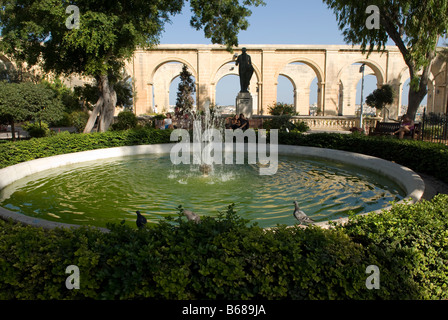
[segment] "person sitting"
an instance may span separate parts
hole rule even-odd
[[[240,126],[240,120],[238,115],[235,115],[233,119],[232,120],[231,125],[231,129],[235,130],[239,128]]]
[[[249,122],[246,117],[245,119],[244,113],[243,115],[242,112],[239,117],[240,119],[240,126],[238,128],[244,131],[248,129],[249,129]]]
[[[172,118],[170,113],[167,113],[166,116],[167,118],[164,119],[164,123],[160,129],[165,130],[170,129],[174,129]]]
[[[403,115],[400,128],[397,131],[393,132],[393,136],[394,135],[398,134],[399,139],[403,139],[406,134],[410,134],[414,129],[415,128],[415,124],[413,120],[406,114],[407,115]]]
[[[225,129],[231,129],[233,124],[233,119],[235,118],[231,117],[227,117],[225,123]]]

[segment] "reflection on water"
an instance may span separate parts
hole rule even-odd
[[[107,222],[119,222],[123,219],[135,224],[135,211],[139,210],[146,215],[148,222],[155,222],[168,215],[176,215],[179,204],[202,215],[215,215],[220,211],[224,211],[229,204],[235,203],[237,212],[243,217],[258,222],[262,228],[279,224],[293,225],[297,222],[292,215],[294,206],[293,201],[298,200],[303,210],[317,222],[347,216],[348,211],[363,212],[372,211],[386,206],[392,201],[401,200],[404,195],[402,190],[391,181],[364,170],[351,168],[342,164],[321,160],[283,156],[279,157],[279,168],[277,174],[272,176],[260,176],[258,165],[215,165],[213,173],[207,177],[202,176],[197,166],[184,165],[172,166],[169,156],[152,155],[132,157],[73,165],[40,173],[12,184],[0,192],[0,204],[13,211],[18,211],[24,214],[60,222],[105,226]]]

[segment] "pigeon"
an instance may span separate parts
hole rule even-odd
[[[200,221],[200,216],[193,212],[189,210],[184,210],[183,212],[185,216],[186,216],[189,221],[194,221],[195,223],[199,223]]]
[[[136,211],[137,215],[137,218],[136,223],[138,228],[142,228],[146,225],[147,221],[147,219],[142,215],[141,215],[140,211]]]
[[[300,222],[300,225],[305,224],[311,224],[315,222],[310,218],[301,210],[300,209],[297,201],[294,201],[295,207],[294,213],[293,214],[296,219]]]

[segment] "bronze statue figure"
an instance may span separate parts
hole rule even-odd
[[[239,72],[240,80],[241,92],[248,92],[248,88],[254,71],[254,69],[252,65],[251,58],[247,53],[246,54],[247,50],[246,48],[242,48],[242,54],[237,57],[236,60],[236,66],[239,66]]]

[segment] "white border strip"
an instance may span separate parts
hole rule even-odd
[[[338,150],[308,147],[279,145],[278,153],[282,155],[291,155],[321,158],[339,162],[369,170],[386,177],[398,183],[405,191],[407,195],[401,202],[414,203],[419,201],[423,196],[425,189],[425,185],[421,177],[408,168],[382,159],[360,154],[347,152]],[[169,154],[172,148],[176,144],[161,144],[159,145],[150,145],[123,147],[95,150],[61,155],[38,159],[14,165],[0,170],[0,190],[12,183],[18,180],[45,170],[62,167],[67,165],[91,161],[130,156],[136,155],[155,154]],[[8,220],[11,219],[25,224],[48,229],[59,227],[66,227],[79,228],[79,225],[67,224],[49,221],[42,219],[31,217],[4,209],[0,206],[0,218]],[[317,223],[316,225],[326,228],[330,227],[329,221]],[[349,218],[344,218],[333,221],[339,223],[346,223]],[[379,212],[390,209],[390,207],[374,211]],[[100,230],[107,231],[107,229],[99,228]]]

